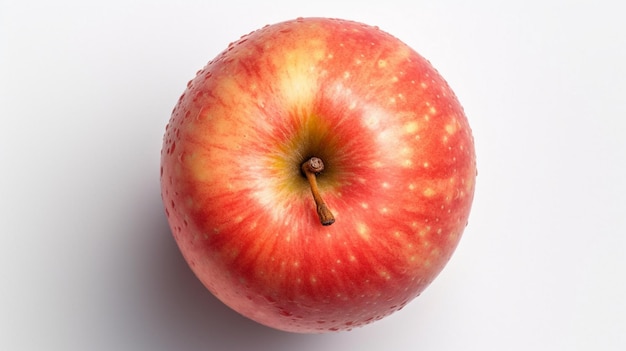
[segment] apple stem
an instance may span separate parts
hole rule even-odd
[[[317,207],[317,211],[321,224],[325,226],[331,225],[335,222],[335,218],[320,195],[319,189],[317,184],[316,175],[323,171],[324,167],[323,161],[317,157],[313,157],[303,163],[301,168],[310,185],[312,194]]]

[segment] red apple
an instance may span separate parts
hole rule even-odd
[[[430,63],[401,41],[375,27],[349,21],[320,18],[307,18],[271,25],[242,37],[196,74],[175,107],[164,138],[161,169],[162,195],[172,232],[187,262],[200,280],[217,298],[243,315],[268,326],[287,331],[307,333],[346,330],[378,320],[402,308],[425,289],[441,271],[455,249],[467,223],[474,192],[476,168],[472,133],[464,112],[451,89]],[[326,169],[310,169],[309,163],[323,163]]]

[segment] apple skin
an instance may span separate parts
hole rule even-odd
[[[347,330],[378,320],[400,309],[422,292],[440,272],[453,253],[468,222],[475,187],[476,165],[472,133],[462,108],[451,89],[430,63],[401,41],[375,27],[344,20],[321,18],[302,18],[265,27],[242,37],[199,71],[177,103],[165,133],[161,164],[162,197],[173,235],[185,259],[201,282],[220,300],[243,315],[269,327],[291,332],[308,333]],[[299,168],[311,156],[322,158],[327,168],[317,176],[320,192],[337,220],[334,224],[322,227],[317,216],[309,184]]]

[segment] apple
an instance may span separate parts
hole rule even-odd
[[[175,106],[165,133],[161,159],[162,196],[168,220],[178,246],[194,273],[212,294],[239,313],[269,327],[291,332],[308,333],[347,330],[376,321],[402,308],[424,290],[442,270],[453,253],[466,226],[474,193],[476,170],[473,136],[462,108],[450,87],[427,60],[396,38],[375,27],[344,20],[321,18],[301,18],[264,27],[240,38],[197,73]]]

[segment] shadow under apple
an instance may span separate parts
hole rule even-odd
[[[242,316],[225,305],[211,294],[194,275],[181,254],[172,236],[160,202],[151,206],[152,214],[143,219],[146,224],[145,229],[152,233],[143,237],[153,241],[142,248],[151,250],[140,254],[142,258],[150,260],[146,263],[149,287],[149,302],[143,306],[149,308],[149,312],[144,311],[149,321],[149,330],[145,330],[148,338],[155,338],[147,344],[171,349],[253,350],[283,350],[304,349],[302,343],[312,342],[324,337],[317,335],[302,335],[283,332],[263,326]]]

